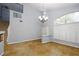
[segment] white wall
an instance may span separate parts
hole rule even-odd
[[[79,26],[78,28],[79,24],[79,23],[75,23],[62,25],[57,25],[57,27],[54,23],[55,20],[60,17],[67,14],[75,12],[79,12],[79,7],[77,6],[69,6],[65,8],[65,7],[59,9],[53,10],[48,12],[49,20],[49,29],[51,33],[51,34],[53,37],[54,38],[59,40],[63,40],[66,41],[79,43]],[[50,40],[53,41],[53,39]]]
[[[58,25],[54,26],[54,38],[57,39],[71,42],[79,43],[79,26],[78,28],[79,24],[79,23],[70,23],[72,24],[68,24]]]
[[[23,16],[22,20],[23,20],[23,22],[19,22],[19,19],[16,19],[12,17],[12,12],[15,12],[11,10],[11,15],[10,15],[11,19],[10,19],[10,26],[9,26],[9,36],[8,36],[8,43],[22,42],[22,41],[27,41],[31,39],[39,38],[41,34],[41,23],[38,21],[38,17],[40,15],[40,12],[32,7],[32,6],[29,6],[30,5],[24,4],[24,12],[22,16]],[[75,26],[78,26],[78,24],[77,25],[73,25],[74,27],[72,27],[71,23],[70,25],[62,25],[62,26],[58,26],[58,29],[57,26],[55,26],[54,22],[58,18],[66,14],[72,13],[72,12],[78,12],[79,11],[79,7],[78,6],[68,6],[68,7],[63,7],[55,10],[56,10],[48,11],[47,14],[48,15],[49,19],[47,23],[48,23],[48,27],[49,27],[49,35],[52,35],[54,37],[56,36],[56,32],[57,32],[57,35],[59,33],[61,35],[61,37],[59,36],[61,38],[60,40],[62,39],[63,41],[64,39],[69,40],[70,39],[70,37],[72,37],[73,39],[78,37],[74,37],[75,36],[75,33],[74,30],[70,31],[71,29],[70,28],[73,28],[76,29],[74,28]],[[70,31],[70,32],[67,32],[67,36],[65,34],[66,32],[64,32],[62,33],[62,31],[61,30],[65,31],[65,30],[67,31],[68,30]],[[49,41],[52,41],[52,39],[49,39]],[[71,32],[74,32],[74,34],[71,33]],[[58,37],[56,37],[57,38],[59,39]],[[68,33],[70,33],[69,35]],[[71,34],[73,35],[71,36]],[[64,36],[62,37],[62,35]],[[69,36],[68,38],[67,36]],[[67,28],[65,29],[65,28]],[[66,29],[68,29],[66,30]],[[76,27],[77,28],[77,27]],[[78,33],[77,33],[78,34]],[[73,37],[72,36],[73,36]],[[73,41],[73,40],[72,40]],[[75,42],[75,41],[74,42]]]
[[[9,29],[9,34],[8,32],[9,37],[8,35],[8,41],[7,39],[8,43],[15,43],[24,41],[28,41],[34,39],[39,39],[40,37],[41,31],[40,33],[41,29],[41,24],[39,20],[38,19],[39,14],[40,16],[40,12],[27,4],[24,4],[24,9],[22,17],[21,21],[22,19],[23,21],[24,22],[19,22],[20,19],[17,19],[13,17],[13,12],[16,12],[12,10],[10,10],[10,25],[8,29]],[[17,13],[18,13],[18,12],[17,11]]]

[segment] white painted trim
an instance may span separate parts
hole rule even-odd
[[[42,43],[48,43],[50,41],[42,41]]]
[[[79,48],[79,43],[71,42],[66,41],[62,40],[54,39],[51,41],[54,42],[61,44],[64,44],[65,45],[74,47]]]
[[[65,45],[74,47],[79,48],[79,44],[78,46],[79,43],[68,42],[63,40],[53,39],[52,38],[51,42],[55,42],[60,44],[64,44]],[[7,44],[11,44],[20,43],[22,42],[35,40],[37,39],[37,40],[41,38],[35,38],[36,39],[23,40],[25,41],[13,42]],[[46,43],[51,41],[42,41],[42,43]],[[50,39],[49,38],[49,40],[50,40]]]
[[[42,38],[42,43],[46,43],[51,41],[51,35],[42,35],[41,40]]]
[[[24,41],[14,42],[9,43],[7,44],[12,44],[24,42],[28,41],[37,40],[41,38],[35,38],[35,39],[23,40]]]
[[[48,34],[49,40],[49,41],[44,40],[46,41],[42,41],[42,43],[53,42],[59,43],[60,44],[64,44],[65,45],[74,47],[79,48],[79,43],[73,42],[69,42],[64,40],[54,39],[52,35],[51,36],[50,38]],[[44,34],[44,36],[45,36],[45,35]],[[47,36],[47,35],[46,34],[46,36]]]

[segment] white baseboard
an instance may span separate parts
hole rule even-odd
[[[37,40],[41,38],[35,38],[33,39],[26,40],[15,42],[8,42],[8,44],[14,44],[24,42],[28,41]]]
[[[62,44],[73,47],[79,48],[79,43],[72,42],[64,41],[64,40],[52,39],[52,42],[56,42],[57,43]]]
[[[52,42],[51,41],[51,37],[53,36],[49,35],[44,35],[41,37],[42,43]]]
[[[44,39],[45,38],[43,41],[42,39],[42,43],[53,42],[59,43],[60,44],[64,44],[65,45],[74,47],[79,48],[79,43],[74,42],[70,42],[65,40],[54,39],[52,35],[51,36],[46,36],[46,37],[44,35]],[[47,40],[46,39],[46,38],[47,37],[48,37]]]
[[[48,43],[50,41],[42,41],[42,43]]]
[[[58,44],[64,44],[65,45],[74,47],[79,48],[79,43],[66,41],[67,40],[61,40],[53,38],[53,36],[51,35],[47,37],[49,37],[49,40],[45,40],[41,42],[43,43],[52,42],[60,43]]]
[[[47,40],[42,40],[42,43],[53,42],[59,43],[60,44],[64,44],[65,45],[74,47],[79,48],[79,43],[69,42],[64,40],[54,39],[52,37],[51,41],[50,38],[47,38]],[[41,38],[35,38],[33,39],[26,40],[22,41],[14,42],[10,42],[7,44],[11,44],[20,43],[22,42],[35,40],[37,39],[37,40]],[[3,54],[3,53],[2,52],[2,54]]]

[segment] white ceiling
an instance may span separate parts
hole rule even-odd
[[[75,6],[79,5],[78,3],[30,3],[28,4],[41,11],[43,11],[45,8],[46,10],[47,11],[56,10],[62,8],[72,7]]]

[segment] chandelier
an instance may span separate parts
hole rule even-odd
[[[42,15],[38,17],[41,22],[43,23],[47,21],[48,20],[48,16],[46,16],[46,11],[44,7],[44,4],[43,7]]]

